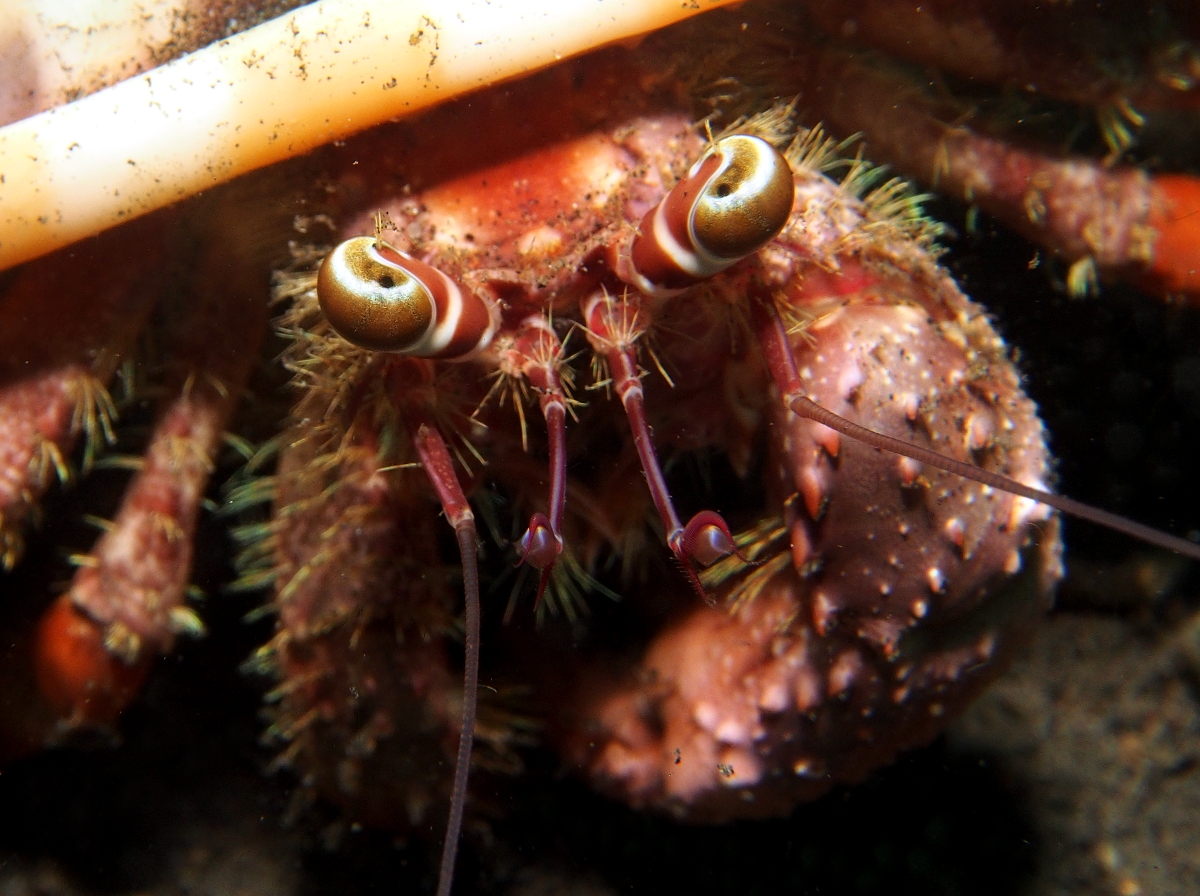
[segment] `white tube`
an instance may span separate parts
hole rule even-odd
[[[390,119],[407,115],[480,87],[512,78],[606,44],[636,36],[727,3],[731,0],[483,0],[323,0],[87,97],[0,129],[0,270],[159,208],[240,175]]]

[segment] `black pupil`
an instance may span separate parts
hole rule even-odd
[[[392,288],[395,284],[394,279],[389,275],[384,275],[379,278],[378,282],[383,288],[388,289]]]
[[[733,192],[733,188],[726,182],[721,182],[716,184],[714,189],[715,195],[719,198],[725,198]]]

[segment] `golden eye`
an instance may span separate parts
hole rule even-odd
[[[433,325],[435,314],[434,298],[428,286],[419,278],[402,266],[407,259],[397,251],[371,237],[357,237],[342,242],[325,258],[319,270],[317,287],[318,301],[329,322],[338,334],[358,346],[375,351],[406,352],[421,344]]]
[[[689,224],[689,233],[696,247],[720,259],[739,259],[756,251],[776,236],[790,217],[794,196],[794,179],[788,163],[781,153],[763,139],[745,135],[735,135],[719,140],[709,153],[721,158],[721,164],[696,197]]]

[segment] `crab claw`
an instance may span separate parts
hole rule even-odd
[[[531,518],[528,529],[519,542],[522,553],[520,561],[541,570],[547,569],[553,566],[561,554],[564,544],[560,535],[555,531],[551,522],[547,516],[541,513],[535,513]]]
[[[670,533],[667,539],[668,545],[682,566],[697,593],[712,607],[717,603],[705,590],[695,570],[696,565],[705,568],[730,555],[736,555],[744,562],[749,562],[736,545],[728,524],[717,512],[705,510],[694,515],[686,525]]]
[[[541,571],[535,603],[535,608],[539,606],[554,566],[563,551],[564,543],[562,538],[546,515],[539,512],[532,515],[528,529],[518,542],[522,553],[519,563],[527,564]]]

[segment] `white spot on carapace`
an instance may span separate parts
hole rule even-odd
[[[517,238],[515,245],[517,253],[523,256],[546,257],[561,252],[563,241],[563,234],[552,226],[546,225],[526,232]]]
[[[894,400],[910,423],[916,420],[920,404],[919,397],[914,393],[907,392],[895,394]]]
[[[991,659],[994,654],[996,646],[996,638],[994,633],[986,633],[980,640],[976,646],[976,654],[981,661],[986,661]]]
[[[839,654],[830,668],[828,675],[828,688],[830,696],[837,696],[847,691],[859,675],[862,665],[862,659],[856,651],[847,650]]]
[[[693,712],[693,719],[699,727],[711,733],[715,730],[720,721],[718,709],[713,703],[706,701],[699,701],[695,706]]]
[[[934,566],[929,568],[926,575],[929,586],[932,592],[936,594],[942,593],[945,589],[946,584],[944,575],[938,566]]]
[[[902,483],[906,486],[910,486],[916,481],[922,470],[922,466],[919,462],[907,457],[900,457],[898,460],[898,470]]]
[[[796,709],[801,712],[808,712],[816,708],[823,701],[823,696],[820,679],[811,666],[806,665],[797,670],[794,682],[794,694]]]
[[[952,543],[961,548],[964,542],[965,536],[965,526],[959,517],[952,517],[945,522],[943,529],[946,535]]]
[[[1047,505],[1026,498],[1016,497],[1013,502],[1007,527],[1015,531],[1021,529],[1031,521],[1043,521],[1049,518],[1052,511]],[[1023,484],[1042,491],[1047,491],[1045,484],[1036,479],[1031,482],[1019,479]]]
[[[609,742],[602,750],[597,762],[597,766],[604,769],[605,774],[632,787],[647,787],[659,782],[659,770],[656,756],[653,762],[646,750],[633,750],[621,742],[613,740]],[[688,789],[692,791],[702,789],[693,783]],[[675,777],[669,775],[672,784],[676,783]],[[706,788],[709,782],[703,780],[702,786]]]
[[[786,709],[788,696],[785,684],[781,681],[775,681],[761,688],[758,699],[758,707],[766,712],[778,713]]]
[[[816,777],[819,773],[815,762],[808,758],[800,758],[793,763],[792,770],[795,775],[799,777]]]
[[[917,599],[911,604],[911,612],[916,619],[922,619],[928,614],[928,604],[925,600]]]
[[[843,366],[839,372],[836,386],[837,394],[845,400],[849,400],[857,389],[865,382],[865,376],[860,366],[856,360],[852,360]]]
[[[1004,569],[1005,574],[1012,576],[1020,572],[1022,565],[1022,561],[1021,554],[1015,549],[1005,558]]]
[[[966,447],[972,451],[980,451],[987,447],[991,440],[994,433],[994,423],[990,415],[978,414],[971,414],[966,421]]]
[[[818,589],[813,593],[811,610],[814,626],[818,634],[824,636],[832,627],[834,623],[834,618],[838,608],[832,598],[826,591]]]
[[[717,741],[721,743],[738,745],[751,743],[751,733],[747,726],[735,719],[727,718],[717,726],[713,733]]]
[[[879,591],[881,595],[886,597],[891,594],[892,590],[892,586],[888,583],[884,582],[879,585]]]

